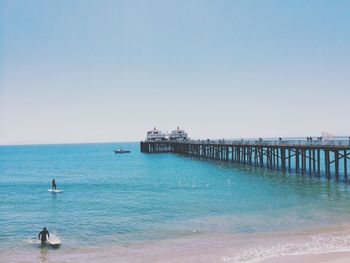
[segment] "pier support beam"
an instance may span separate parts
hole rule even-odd
[[[336,150],[334,152],[334,156],[335,160],[334,158],[335,168],[335,174],[336,180],[339,180],[339,152],[340,151]]]
[[[344,158],[343,156],[344,160],[344,178],[346,182],[348,178],[347,177],[347,157],[348,159],[347,155],[347,151],[345,149],[344,152]]]
[[[299,171],[299,149],[297,149],[299,148],[295,149],[295,157],[296,167],[295,170],[296,168],[296,173],[300,172]]]

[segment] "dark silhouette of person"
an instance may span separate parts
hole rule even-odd
[[[56,190],[56,182],[54,178],[52,181],[52,190]]]
[[[42,231],[39,233],[38,238],[38,239],[42,240],[41,241],[42,246],[47,241],[47,237],[50,238],[50,236],[48,231],[45,226]]]

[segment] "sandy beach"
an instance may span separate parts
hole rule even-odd
[[[32,262],[50,262],[57,263],[64,262],[68,263],[72,262],[77,263],[81,262],[88,263],[97,262],[108,263],[112,262],[141,263],[149,262],[158,263],[170,262],[175,263],[195,262],[202,263],[224,262],[229,263],[251,263],[255,262],[270,263],[289,263],[324,262],[341,263],[350,262],[349,233],[347,229],[332,231],[323,229],[321,233],[296,233],[292,234],[280,233],[271,235],[205,235],[201,234],[179,239],[156,240],[127,245],[114,245],[97,248],[83,248],[71,249],[63,246],[59,249],[45,249],[33,246],[29,249],[20,251],[17,249],[0,252],[1,262],[27,263]]]
[[[346,263],[350,262],[350,252],[333,252],[335,253],[317,254],[311,255],[289,256],[283,256],[274,258],[270,258],[259,262],[263,263],[296,263],[294,262],[303,263],[315,262],[334,263]]]
[[[212,254],[208,253],[197,254],[179,253],[179,251],[175,251],[171,253],[164,254],[164,251],[158,251],[148,252],[137,249],[129,252],[105,251],[97,253],[96,252],[60,253],[57,251],[42,250],[35,254],[16,254],[18,255],[2,254],[1,257],[0,262],[14,262],[18,263],[45,262],[59,263],[64,262],[68,263],[73,262],[85,262],[90,263],[94,262],[109,263],[115,262],[142,263],[150,262],[161,263],[167,262],[180,263],[190,262],[205,263],[225,262],[228,263],[251,263],[255,262],[268,263],[306,263],[313,262],[336,263],[346,263],[350,262],[350,252],[338,252],[319,254],[312,254],[293,256],[280,256],[263,260],[242,261],[223,257],[215,253]]]

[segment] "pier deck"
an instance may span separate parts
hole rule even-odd
[[[325,175],[328,180],[333,176],[337,180],[342,179],[348,182],[348,175],[350,159],[350,142],[347,136],[338,140],[260,140],[197,140],[175,141],[144,141],[140,142],[141,153],[173,153],[215,160],[261,167],[273,170],[280,170],[284,172],[294,172],[304,174],[314,174],[318,176]]]

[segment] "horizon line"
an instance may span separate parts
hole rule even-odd
[[[0,147],[5,146],[37,146],[44,145],[61,145],[82,144],[101,144],[122,143],[134,143],[139,142],[145,140],[127,140],[125,141],[98,141],[76,142],[26,142],[10,143],[6,143],[4,144],[0,143]],[[198,139],[188,138],[191,140],[208,140],[206,139],[215,140],[222,140],[222,139],[230,141],[231,140],[252,140],[261,138],[267,140],[279,139],[279,137],[239,137],[237,138],[212,138]],[[285,136],[280,138],[285,139],[305,139],[309,136],[297,136],[289,137]],[[346,139],[350,138],[350,134],[348,135],[341,135],[343,136],[336,135],[332,135],[335,139],[339,138]],[[316,138],[321,136],[311,136],[309,137]]]
[[[101,144],[120,143],[134,143],[139,141],[92,141],[89,142],[41,142],[43,143],[37,142],[20,143],[16,143],[2,144],[0,142],[0,147],[5,146],[35,146],[56,145],[62,145],[81,144]]]

